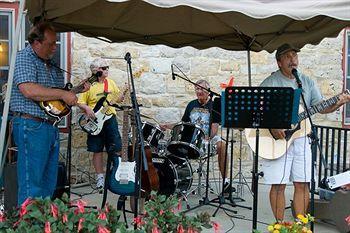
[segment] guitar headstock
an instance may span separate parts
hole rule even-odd
[[[91,75],[87,80],[87,82],[90,82],[88,83],[93,84],[94,82],[98,82],[98,78],[102,76],[103,72],[101,71],[97,71],[96,73]]]
[[[343,93],[347,95],[350,95],[350,92],[347,88]]]

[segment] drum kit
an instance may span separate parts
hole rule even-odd
[[[144,121],[142,123],[142,130],[144,139],[147,145],[151,147],[152,151],[152,161],[158,173],[160,186],[159,189],[159,193],[167,196],[176,194],[181,195],[187,200],[187,196],[194,190],[190,190],[193,180],[193,171],[190,160],[200,160],[206,156],[208,143],[205,139],[205,135],[202,129],[197,125],[190,123],[181,122],[175,125],[171,131],[170,139],[165,140],[166,133],[158,125]],[[210,152],[215,153],[214,149]]]

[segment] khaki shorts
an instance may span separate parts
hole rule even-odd
[[[311,176],[311,163],[312,157],[311,152],[311,148],[308,137],[302,137],[294,140],[293,142],[289,147],[286,153],[281,157],[274,160],[270,160],[262,159],[262,166],[264,174],[264,179],[266,184],[286,184],[290,182],[310,182]]]

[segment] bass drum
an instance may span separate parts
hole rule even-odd
[[[177,193],[185,192],[189,190],[192,185],[193,177],[193,173],[192,168],[188,160],[181,160],[184,162],[180,163],[171,155],[163,156],[153,153],[152,156],[152,160],[153,164],[157,171],[159,178],[159,184],[160,184],[158,193],[164,195],[168,196]],[[173,162],[176,161],[177,163]]]

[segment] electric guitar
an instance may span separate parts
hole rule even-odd
[[[45,111],[45,113],[54,118],[56,118],[56,122],[59,122],[64,116],[68,115],[71,111],[71,107],[62,100],[58,99],[60,100],[54,100],[42,101],[38,102],[39,106]],[[85,82],[84,82],[79,85],[75,87],[73,87],[71,83],[67,83],[64,88],[60,88],[64,90],[70,91],[76,94],[81,92],[84,88],[84,86]],[[98,73],[94,74],[85,81],[92,84],[97,81],[98,81],[98,79],[102,74],[102,72],[96,72]]]
[[[105,122],[113,116],[113,114],[108,114],[106,113],[109,107],[108,104],[104,105],[105,100],[106,102],[106,97],[102,97],[96,104],[93,110],[95,114],[95,118],[93,119],[92,119],[84,114],[80,117],[78,122],[80,127],[86,132],[92,135],[98,135],[101,131]]]
[[[128,110],[124,110],[123,115],[122,141],[122,157],[115,156],[112,158],[113,162],[113,167],[110,172],[109,186],[109,190],[114,193],[120,195],[129,196],[134,194],[135,190],[135,175],[136,165],[135,161],[128,162]]]
[[[305,136],[311,132],[311,127],[309,121],[305,120],[308,116],[306,111],[298,112],[298,124],[293,124],[291,129],[288,129],[284,131],[286,135],[284,139],[275,139],[271,134],[269,129],[259,129],[259,156],[265,159],[275,159],[279,158],[285,154],[286,150],[292,143],[294,139]],[[339,99],[339,96],[343,93],[341,93],[331,98],[326,100],[325,100],[307,109],[311,115],[321,112],[336,103]],[[251,149],[255,152],[256,146],[256,129],[245,129],[245,135],[248,143]],[[350,94],[349,90],[345,90],[344,93],[348,95]]]

